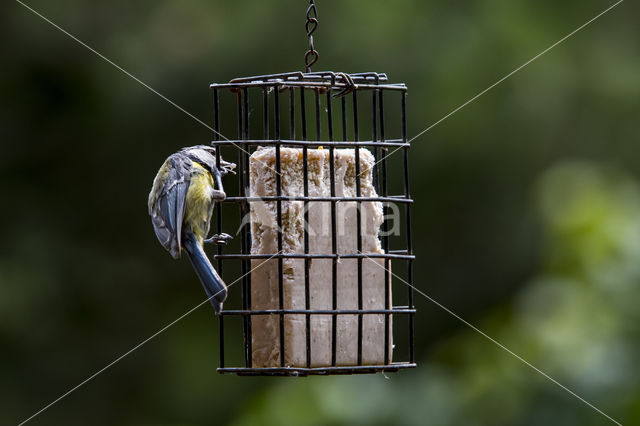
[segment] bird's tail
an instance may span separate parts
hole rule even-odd
[[[205,253],[201,244],[199,244],[195,236],[190,233],[185,233],[185,237],[183,241],[183,245],[194,268],[216,313],[219,314],[222,308],[222,305],[227,296],[227,287],[212,265]]]

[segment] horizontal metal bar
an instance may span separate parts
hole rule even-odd
[[[292,367],[245,368],[217,368],[219,374],[232,373],[240,375],[263,376],[295,376],[318,375],[349,374],[356,374],[380,372],[395,372],[401,369],[416,368],[416,363],[394,363],[386,365],[339,366],[331,367],[300,368]]]
[[[214,259],[261,259],[296,258],[302,259],[306,258],[329,259],[373,258],[396,259],[415,260],[415,255],[385,254],[373,253],[351,254],[302,254],[298,253],[282,254],[274,253],[272,254],[228,254],[214,255]]]
[[[268,80],[266,81],[258,81],[231,83],[218,83],[210,84],[210,89],[219,88],[226,88],[235,89],[251,87],[280,87],[285,88],[296,87],[328,89],[330,88],[343,89],[351,86],[346,84],[337,82],[333,85],[331,82],[313,81],[287,80]],[[358,83],[353,86],[354,90],[385,90],[406,92],[408,89],[406,85],[402,83],[392,84],[376,84]]]
[[[323,147],[327,146],[340,147],[354,147],[358,146],[363,147],[371,146],[372,147],[410,147],[409,143],[405,142],[401,139],[393,139],[385,141],[361,141],[357,142],[349,141],[312,141],[292,140],[274,139],[270,140],[252,139],[247,140],[218,140],[210,142],[214,146],[222,145],[220,146],[231,145],[236,146],[240,145],[271,146],[281,145],[284,146],[302,146]]]
[[[348,75],[353,79],[361,78],[368,79],[373,79],[379,82],[380,81],[386,82],[388,79],[386,73],[366,72],[362,73],[353,73]]]
[[[347,310],[327,310],[283,309],[255,310],[226,310],[221,311],[221,315],[240,316],[267,315],[290,314],[294,314],[331,315],[344,315],[391,314],[415,314],[417,309],[401,308],[393,308],[391,309],[384,309],[362,310],[353,309]]]
[[[228,197],[223,201],[228,202],[263,202],[286,201],[302,201],[325,202],[385,202],[408,203],[413,203],[414,200],[410,199],[406,199],[404,195],[399,196],[383,197],[316,197],[310,196],[306,197],[302,196],[289,197],[285,196],[244,197]]]
[[[246,77],[236,78],[230,81],[230,83],[255,82],[260,81],[282,79],[287,80],[291,78],[295,78],[299,80],[314,80],[321,79],[330,80],[333,78],[339,78],[340,73],[329,71],[324,71],[305,73],[300,71],[294,72],[262,75]],[[389,81],[386,73],[368,72],[363,73],[359,73],[349,74],[352,80],[363,80],[372,79],[383,82]]]

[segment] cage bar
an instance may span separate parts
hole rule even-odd
[[[218,88],[214,88],[213,91],[214,113],[214,142],[220,141],[220,134],[219,93]],[[225,355],[224,340],[224,316],[219,316],[219,339],[220,343],[219,348],[219,362],[220,368],[224,368],[225,364],[224,353]],[[214,210],[217,212],[216,217],[216,228],[219,235],[222,233],[222,207],[220,202],[216,202]],[[223,259],[217,259],[217,271],[222,277],[223,273]],[[216,166],[220,169],[220,159],[221,161],[220,149],[216,149]],[[217,245],[217,254],[218,256],[222,254],[222,245]]]
[[[336,205],[336,201],[331,201],[331,225],[332,229],[331,233],[332,253],[332,307],[334,314],[332,315],[331,350],[331,366],[336,368],[336,350],[337,344],[336,340],[337,332],[337,313],[334,313],[337,309],[337,268],[338,264],[337,251],[337,241],[336,236],[337,232]],[[330,194],[333,199],[336,194],[335,179],[335,146],[330,145]],[[331,90],[331,86],[327,91],[328,134],[329,142],[333,142],[333,124]],[[335,83],[335,77],[332,77],[332,87]]]
[[[241,227],[238,239],[227,246],[218,246],[215,258],[218,270],[227,283],[238,279],[233,268],[223,268],[226,262],[240,262],[241,291],[230,288],[227,303],[219,318],[220,360],[219,372],[243,375],[294,376],[391,372],[415,367],[413,340],[415,308],[413,302],[413,287],[411,230],[408,152],[410,145],[406,136],[406,85],[389,83],[386,74],[372,72],[348,74],[327,71],[308,73],[297,72],[239,78],[220,84],[212,84],[214,103],[214,137],[211,145],[218,147],[216,157],[219,163],[221,149],[238,151],[238,193],[234,194],[229,191],[225,204],[237,204],[241,223],[246,224],[253,202],[275,202],[277,229],[277,252],[256,254],[251,251],[251,231],[249,226]],[[279,357],[279,366],[261,367],[253,365],[252,350],[252,320],[254,316],[277,318]],[[250,182],[250,155],[260,147],[273,147],[275,155],[275,196],[252,197],[247,193]],[[277,261],[277,306],[272,309],[257,309],[252,306],[252,262],[272,260]],[[283,202],[301,201],[304,207],[303,253],[283,253]],[[330,209],[331,249],[328,253],[311,253],[308,227],[310,203],[327,203]],[[363,293],[363,263],[368,257],[384,264],[384,304],[382,309],[366,309]],[[373,315],[384,319],[384,362],[373,365],[363,363],[363,319]],[[303,196],[283,196],[281,147],[300,148],[302,156]],[[363,220],[360,207],[365,202],[382,203],[383,217],[380,253],[363,253]],[[309,177],[309,149],[329,148],[329,196],[310,196]],[[285,307],[284,259],[299,259],[304,265],[304,309]],[[330,309],[313,309],[310,282],[311,263],[315,259],[330,259]],[[305,364],[293,366],[286,365],[285,320],[291,314],[304,319]],[[355,149],[355,196],[337,196],[335,173],[336,151],[339,147]],[[338,321],[345,316],[357,318],[357,350],[355,365],[340,365],[336,355],[338,344]],[[340,253],[337,235],[339,203],[352,203],[356,205],[356,253]],[[357,266],[357,308],[341,309],[338,296],[340,287],[338,268],[341,259],[353,259]],[[317,316],[328,316],[330,320],[330,365],[313,367],[313,319]],[[240,321],[244,342],[244,367],[230,367],[226,365],[225,340],[235,319]],[[408,317],[407,361],[393,361],[390,347],[393,316]],[[237,99],[237,139],[228,139],[219,136],[221,123],[228,124],[219,102],[224,93],[234,93]],[[387,216],[389,203],[396,203],[404,208],[403,247],[392,247],[388,234],[389,226]],[[409,285],[406,305],[394,306],[391,285],[395,280],[390,272],[394,263],[405,263]],[[363,196],[361,190],[360,149],[371,150],[375,162],[372,172],[372,183],[377,196]],[[385,91],[400,98],[399,114],[389,116],[398,121],[399,134],[387,134],[385,118]],[[404,189],[400,195],[389,195],[388,177],[390,171],[401,173]],[[361,116],[359,104],[363,92],[369,92],[371,114]],[[392,169],[386,156],[390,148],[403,150]],[[222,211],[219,204],[216,209],[216,229],[219,234],[225,229]],[[338,107],[341,140],[335,140],[334,114],[336,103]],[[254,114],[250,99],[261,100],[263,114]],[[280,137],[283,115],[288,121],[288,138]],[[281,109],[281,93],[286,93],[284,101],[287,111]],[[239,295],[241,309],[233,307]],[[256,138],[256,133],[261,133],[261,139]]]

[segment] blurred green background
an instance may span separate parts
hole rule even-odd
[[[417,287],[625,425],[640,423],[640,136],[640,7],[629,0],[415,141],[411,157]],[[146,198],[155,172],[166,156],[179,147],[211,141],[212,133],[12,0],[0,4],[1,99],[0,210],[0,424],[17,424],[203,300],[205,296],[187,261],[173,262],[155,239],[146,210]],[[218,375],[217,323],[209,306],[202,307],[33,420],[33,424],[295,425],[408,424],[451,425],[600,425],[610,421],[426,299],[417,296],[416,337],[418,369],[389,375],[305,378],[242,378]],[[600,0],[318,1],[320,23],[315,42],[321,56],[315,70],[387,72],[392,81],[408,83],[409,137],[419,132],[613,3]],[[307,1],[262,0],[58,1],[29,0],[31,6],[209,124],[212,100],[207,84],[242,76],[300,70],[306,45],[303,26]],[[239,286],[229,296],[239,298]]]

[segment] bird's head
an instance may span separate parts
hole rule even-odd
[[[186,147],[180,150],[184,154],[194,161],[198,162],[204,166],[208,166],[215,165],[216,160],[215,156],[216,152],[215,148],[209,146],[203,145],[195,145],[197,146]]]
[[[181,152],[188,156],[188,157],[212,171],[216,168],[216,148],[205,145],[195,145],[197,146],[187,147],[182,149]],[[224,161],[221,157],[220,162],[220,167],[219,169],[222,175],[229,173],[234,173],[235,164]]]

